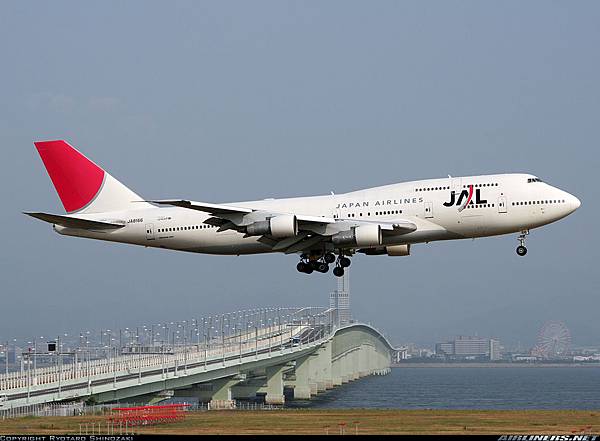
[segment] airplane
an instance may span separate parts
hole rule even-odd
[[[334,276],[341,277],[356,253],[371,255],[409,256],[412,244],[519,233],[516,251],[520,257],[526,254],[525,240],[530,230],[555,222],[574,212],[582,203],[574,196],[544,182],[535,175],[520,173],[441,178],[398,183],[338,194],[217,204],[183,199],[149,200],[143,199],[62,139],[34,143],[67,214],[32,212],[23,213],[51,224],[57,234],[182,251],[220,255],[243,255],[263,253],[297,254],[301,257],[296,269],[302,273],[327,273],[332,263]]]

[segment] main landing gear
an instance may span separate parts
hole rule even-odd
[[[517,254],[520,256],[525,256],[527,253],[527,249],[525,246],[525,241],[526,235],[530,234],[529,233],[529,230],[523,230],[519,236],[518,237],[519,245],[516,249]]]
[[[304,254],[301,256],[301,260],[297,265],[297,270],[306,274],[310,274],[315,271],[322,273],[327,273],[329,270],[329,264],[335,262],[335,256],[331,253],[326,253],[326,254],[319,256],[310,255]]]
[[[349,258],[344,256],[340,254],[340,255],[337,260],[336,266],[333,271],[333,274],[337,277],[341,277],[343,276],[345,271],[344,268],[350,267],[351,261]]]
[[[344,275],[344,268],[350,267],[351,260],[341,254],[336,258],[335,254],[329,252],[321,255],[314,255],[304,254],[301,256],[301,260],[297,265],[297,270],[303,273],[310,274],[315,271],[322,273],[327,273],[329,270],[329,265],[336,262],[333,272],[335,276],[340,277]]]

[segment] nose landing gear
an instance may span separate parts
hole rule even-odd
[[[517,254],[520,256],[525,256],[527,253],[527,249],[525,246],[525,241],[526,235],[530,234],[529,233],[529,230],[523,230],[519,236],[518,237],[519,245],[516,249]]]

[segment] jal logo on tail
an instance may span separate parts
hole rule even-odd
[[[462,191],[457,199],[455,191],[451,191],[450,197],[449,201],[443,203],[444,206],[448,207],[455,206],[459,206],[458,210],[459,212],[465,209],[472,200],[475,193],[475,204],[486,204],[487,200],[481,198],[481,189],[474,190],[473,185],[468,185],[468,189]]]

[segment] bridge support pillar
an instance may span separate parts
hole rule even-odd
[[[322,357],[322,385],[323,391],[334,388],[333,387],[332,358],[332,343],[333,342],[329,341],[324,344],[320,357]]]
[[[378,369],[378,353],[376,349],[372,347],[371,351],[370,362],[370,370],[372,375],[374,375]]]
[[[382,375],[382,373],[384,369],[384,358],[382,353],[378,351],[377,354],[377,375]]]
[[[374,355],[373,346],[369,345],[365,345],[364,347],[365,351],[364,358],[363,357],[364,363],[363,368],[365,372],[365,375],[371,375],[372,373],[372,363],[371,361]]]
[[[332,384],[334,387],[342,384],[342,375],[341,362],[341,358],[337,358],[336,360],[332,361]]]
[[[309,378],[308,382],[310,390],[311,395],[317,395],[318,391],[319,366],[320,362],[318,352],[310,354],[309,369]]]
[[[351,352],[351,370],[352,380],[356,380],[359,379],[359,359],[360,347]]]
[[[309,355],[305,357],[296,361],[295,374],[294,399],[306,400],[310,399],[311,395],[311,389],[309,381],[310,365],[311,356]]]
[[[267,393],[265,397],[265,404],[283,405],[285,401],[283,391],[284,387],[283,378],[283,372],[285,368],[284,364],[279,366],[271,366],[266,368],[267,384]]]
[[[358,352],[358,362],[357,369],[359,377],[361,378],[369,375],[367,364],[371,346],[370,345],[362,344],[357,352]]]
[[[225,378],[214,380],[210,382],[210,387],[205,387],[208,385],[199,385],[194,392],[198,396],[199,402],[209,402],[211,408],[215,409],[231,407],[233,400],[232,387],[238,384],[242,380],[233,376],[228,378]]]
[[[350,353],[348,352],[341,356],[339,360],[340,362],[342,383],[347,383],[352,380],[350,373],[351,360],[350,359]]]
[[[327,389],[332,387],[331,374],[331,343],[326,343],[313,354],[310,363],[310,379],[311,393],[314,395],[320,392],[323,392]]]

